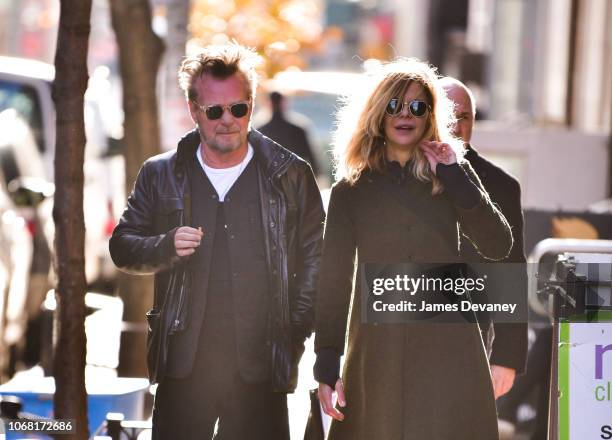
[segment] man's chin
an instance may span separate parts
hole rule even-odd
[[[208,145],[214,150],[220,153],[230,153],[239,149],[241,144],[237,143],[209,143]]]

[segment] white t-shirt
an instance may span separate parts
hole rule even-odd
[[[254,154],[252,146],[249,143],[247,153],[242,162],[234,166],[227,168],[212,168],[205,164],[202,158],[201,149],[201,143],[196,152],[196,156],[202,168],[215,189],[219,197],[219,201],[223,202],[226,195],[251,160]]]

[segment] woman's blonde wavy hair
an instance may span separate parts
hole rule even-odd
[[[414,58],[398,58],[388,63],[378,63],[365,74],[368,79],[358,92],[347,98],[338,112],[333,144],[336,167],[335,175],[338,180],[343,179],[354,185],[365,170],[383,171],[385,164],[385,141],[384,124],[385,110],[389,101],[394,98],[402,99],[411,82],[416,82],[423,86],[426,98],[432,109],[427,115],[428,125],[423,139],[445,142],[451,145],[458,158],[463,158],[462,143],[451,135],[451,128],[455,121],[452,102],[448,98],[439,83],[436,68]],[[433,183],[432,195],[439,194],[443,189],[442,184],[431,171],[428,160],[418,147],[414,152],[411,171],[418,180]]]

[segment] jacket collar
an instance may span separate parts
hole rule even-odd
[[[194,129],[186,134],[178,141],[176,160],[174,166],[174,173],[177,178],[181,179],[187,169],[190,162],[195,156],[200,140],[198,129]]]
[[[471,144],[467,143],[465,146],[466,151],[464,155],[464,158],[469,161],[470,161],[480,156],[476,150],[475,150]]]
[[[255,156],[262,167],[262,169],[268,177],[279,176],[285,171],[292,157],[292,153],[287,150],[255,129],[253,129],[249,132],[248,139],[249,143],[253,146],[255,152]]]
[[[253,128],[248,134],[248,141],[253,147],[256,159],[258,160],[264,173],[270,177],[281,174],[286,168],[291,159],[292,153],[282,147]],[[195,155],[200,142],[199,130],[195,129],[183,135],[178,144],[177,151],[177,156],[174,168],[174,172],[177,177],[181,177],[190,161]]]

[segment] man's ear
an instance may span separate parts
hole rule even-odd
[[[194,101],[188,100],[187,101],[188,108],[189,110],[190,116],[193,122],[197,125],[197,119],[196,115],[199,110],[195,103],[192,102]]]

